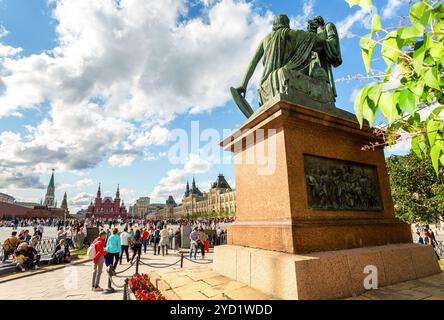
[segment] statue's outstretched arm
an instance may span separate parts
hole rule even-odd
[[[245,95],[247,89],[248,83],[254,73],[255,70],[258,64],[262,58],[264,53],[263,43],[262,41],[257,49],[255,54],[248,68],[241,86],[237,90]]]

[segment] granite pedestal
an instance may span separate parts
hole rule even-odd
[[[350,291],[343,277],[354,277],[349,273],[341,276],[337,272],[346,272],[347,268],[359,271],[362,261],[380,265],[382,252],[401,257],[394,262],[398,267],[384,269],[383,273],[390,279],[412,279],[418,276],[412,268],[402,264],[411,258],[411,267],[421,258],[431,262],[428,276],[440,270],[431,248],[414,246],[409,225],[395,218],[383,148],[363,151],[363,146],[373,143],[383,144],[382,138],[374,133],[373,129],[365,125],[362,129],[350,113],[334,108],[327,110],[311,108],[285,100],[285,96],[278,96],[250,119],[238,130],[221,142],[223,149],[234,152],[235,165],[237,218],[236,222],[228,228],[228,246],[215,249],[215,270],[223,274],[251,284],[255,288],[268,292],[266,288],[294,288],[269,293],[287,298],[329,298],[342,297],[360,290]],[[310,270],[333,275],[335,286],[347,286],[339,290],[326,290],[322,295],[324,277],[305,279],[310,275]],[[330,182],[320,187],[311,185],[311,174],[317,171],[320,180],[330,170]],[[260,267],[269,277],[264,280],[267,285],[256,285],[253,280],[258,271]],[[302,282],[321,289],[315,293],[298,292]],[[347,259],[355,259],[355,253],[346,249],[358,249],[365,259],[346,265]],[[354,198],[343,194],[351,191],[355,194]],[[340,189],[348,183],[348,191]],[[356,198],[365,200],[358,204]]]

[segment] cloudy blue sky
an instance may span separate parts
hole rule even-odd
[[[200,130],[215,129],[220,139],[229,130],[236,129],[245,119],[231,101],[228,88],[239,84],[251,56],[261,38],[269,32],[274,15],[284,13],[290,15],[293,28],[305,28],[307,20],[317,14],[336,24],[340,33],[344,64],[334,71],[337,79],[338,97],[337,106],[352,112],[354,93],[366,83],[362,81],[346,81],[347,77],[365,74],[357,38],[369,32],[369,15],[357,7],[350,9],[344,0],[161,0],[84,0],[0,0],[0,192],[11,194],[19,200],[39,201],[44,195],[51,168],[56,168],[56,195],[60,202],[66,190],[72,212],[88,204],[101,181],[105,195],[113,195],[119,182],[121,187],[121,195],[127,204],[139,197],[149,195],[153,201],[163,202],[170,193],[180,200],[186,180],[195,177],[199,187],[204,191],[221,171],[234,186],[233,164],[220,164],[215,156],[206,156],[198,151],[217,143],[217,135],[192,148],[177,162],[171,163],[168,154],[178,130],[191,134],[191,123],[198,124]],[[374,4],[386,25],[396,25],[407,9],[407,0],[375,0]],[[383,61],[376,55],[374,61],[375,70],[384,70]],[[254,83],[248,95],[253,101]],[[406,152],[403,145],[396,152]]]

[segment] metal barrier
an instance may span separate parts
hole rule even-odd
[[[438,255],[440,258],[444,258],[444,241],[436,241],[435,246],[435,250]]]
[[[123,300],[131,300],[129,285],[129,278],[126,278],[124,284]]]
[[[5,252],[4,248],[2,244],[0,244],[0,251],[1,249],[0,256],[0,262],[3,261],[4,256],[4,252]]]
[[[73,249],[77,249],[78,248],[77,241],[78,236],[76,235],[69,235],[71,236],[66,236],[54,238],[44,238],[40,239],[36,246],[36,250],[43,254],[50,254],[54,253],[56,247],[60,241],[60,240],[64,239],[67,245]]]

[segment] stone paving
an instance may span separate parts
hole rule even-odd
[[[206,299],[211,299],[222,300],[226,299],[241,300],[270,300],[275,298],[253,289],[244,284],[230,279],[213,272],[210,267],[202,267],[185,270],[165,270],[152,274],[152,277],[161,279],[159,287],[168,299],[199,300]],[[356,297],[347,298],[347,300],[444,300],[444,271],[441,274],[397,284],[370,291]]]
[[[435,275],[429,277],[413,280],[381,288],[378,290],[369,291],[357,297],[347,298],[350,300],[444,300],[444,271],[439,274]]]
[[[13,230],[13,228],[11,227],[0,227],[0,241],[3,243],[4,240],[11,235],[11,232],[14,231],[29,230],[29,231],[31,235],[35,232],[34,231],[33,227],[30,226],[26,227],[18,227],[18,229],[17,230]],[[57,235],[57,228],[55,227],[44,227],[43,236],[46,237],[56,237]]]
[[[192,267],[188,269],[171,269],[156,271],[150,275],[153,280],[159,279],[158,284],[159,288],[168,300],[265,300],[276,299],[271,296],[249,287],[245,284],[230,279],[215,272],[208,266],[200,266],[198,267]]]

